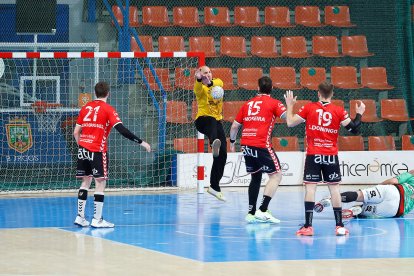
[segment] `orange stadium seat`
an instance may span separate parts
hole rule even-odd
[[[388,84],[387,77],[386,68],[384,67],[362,67],[361,70],[361,84],[365,87],[367,87],[372,89],[383,90],[387,90],[392,89],[395,87]]]
[[[172,88],[170,79],[169,74],[169,69],[167,68],[155,68],[155,71],[157,76],[160,81],[162,86],[165,91],[171,91]],[[143,69],[144,75],[149,83],[151,89],[155,91],[160,91],[161,89],[157,83],[156,84],[155,78],[149,68],[145,68]]]
[[[198,108],[197,101],[195,100],[193,101],[192,102],[192,108],[191,117],[194,121],[195,120],[198,110]]]
[[[222,80],[224,84],[223,89],[226,90],[233,90],[237,89],[237,86],[235,86],[233,80],[233,76],[232,69],[230,68],[225,67],[223,68],[210,68],[211,72],[212,72],[213,78],[219,78]]]
[[[319,56],[336,58],[341,56],[338,49],[338,40],[336,36],[313,36],[312,39],[312,51],[314,55],[318,55]]]
[[[358,89],[362,87],[358,82],[357,77],[357,70],[355,67],[351,66],[334,66],[332,67],[331,68],[331,81],[334,86],[339,88],[348,89]]]
[[[414,150],[414,135],[403,135],[402,138],[402,150]]]
[[[319,6],[296,6],[295,9],[295,24],[300,25],[308,27],[320,27],[324,25],[321,22]]]
[[[343,108],[344,108],[345,104],[344,106],[344,101],[342,100],[336,99],[332,99],[331,102],[333,105],[339,106]]]
[[[145,25],[157,27],[161,27],[170,26],[167,7],[165,6],[143,6],[142,9],[142,15],[143,25]]]
[[[220,41],[220,54],[223,56],[237,57],[242,58],[247,57],[246,42],[245,38],[242,36],[221,36]]]
[[[220,27],[229,27],[231,26],[229,8],[227,7],[205,7],[204,10],[204,23],[207,25],[215,26]]]
[[[283,151],[299,151],[299,145],[298,138],[295,136],[290,136],[286,137],[272,137],[272,142],[273,148],[276,152]]]
[[[129,9],[129,26],[132,27],[137,27],[139,26],[138,11],[137,7],[135,6],[130,6]],[[112,11],[114,14],[116,18],[119,25],[122,26],[123,26],[123,15],[121,10],[119,6],[112,6]]]
[[[251,55],[254,56],[267,58],[271,58],[278,57],[279,55],[277,51],[276,42],[276,38],[273,36],[255,36],[251,37]]]
[[[382,99],[381,102],[381,118],[392,121],[405,122],[405,121],[414,120],[411,118],[409,118],[405,99]]]
[[[361,119],[362,122],[379,122],[383,120],[377,116],[377,113],[376,104],[375,100],[369,99],[353,99],[355,100],[350,100],[349,104],[350,106],[350,114],[349,114],[351,118],[355,118],[356,114],[356,104],[360,102],[361,100],[365,105],[365,111]]]
[[[257,7],[251,6],[235,6],[234,9],[234,25],[236,25],[244,27],[258,27],[262,26],[261,22],[260,21],[259,10]]]
[[[263,72],[262,68],[238,68],[237,71],[237,84],[239,88],[241,88],[249,90],[258,90],[258,79],[262,77],[263,76]]]
[[[326,72],[325,68],[321,67],[302,67],[300,70],[300,85],[309,89],[314,90],[318,90],[318,88],[319,84],[325,81],[326,81]]]
[[[187,113],[187,105],[185,102],[181,101],[167,101],[166,116],[166,121],[170,123],[185,124],[192,122],[188,120]]]
[[[369,52],[368,49],[367,43],[366,36],[362,35],[357,35],[353,36],[343,36],[341,37],[342,47],[342,51],[343,55],[347,56],[356,57],[364,57],[373,56],[374,54]]]
[[[349,7],[347,6],[326,6],[325,9],[325,24],[328,25],[338,27],[353,27],[357,25],[351,23]]]
[[[294,26],[295,25],[291,24],[290,16],[290,12],[288,7],[276,6],[269,6],[265,7],[265,25],[273,27],[287,28],[294,27]]]
[[[298,58],[306,58],[312,56],[308,52],[306,44],[306,40],[304,36],[284,36],[286,37],[281,37],[281,55],[285,57]]]
[[[173,146],[175,150],[180,151],[186,153],[197,153],[197,138],[196,138],[190,137],[192,138],[175,138],[173,141]]]
[[[185,39],[181,36],[159,36],[158,41],[158,48],[160,52],[181,52],[185,51],[184,40]]]
[[[288,89],[296,90],[301,88],[301,86],[297,84],[296,77],[296,72],[294,67],[270,67],[270,73],[269,75],[272,80],[274,89],[275,88],[277,88],[285,90]]]
[[[364,141],[362,136],[339,136],[338,139],[338,150],[341,151],[364,151]]]
[[[144,51],[141,51],[136,40],[135,41],[135,37],[131,37],[130,42],[131,51],[136,52],[152,52],[154,51],[153,44],[153,40],[152,36],[139,36],[139,38],[141,42],[143,47],[144,47]]]
[[[198,27],[202,26],[202,25],[199,20],[199,16],[198,9],[197,7],[187,6],[185,7],[173,7],[173,25],[184,27]]]
[[[246,101],[224,101],[223,104],[223,120],[229,122],[233,122],[239,111],[245,102]]]
[[[193,90],[194,87],[195,75],[196,68],[175,68],[175,77],[174,79],[175,83],[175,87],[180,88],[186,90]]]
[[[206,36],[204,37],[190,37],[189,40],[189,50],[193,52],[204,52],[206,57],[216,57],[217,55],[217,50],[216,52],[214,37],[210,36]]]
[[[396,150],[394,138],[393,136],[369,136],[368,139],[368,150],[371,151],[392,151]]]

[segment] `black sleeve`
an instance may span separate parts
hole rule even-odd
[[[143,141],[139,138],[136,136],[131,132],[121,123],[114,125],[114,127],[115,129],[126,138],[139,144],[141,144]]]
[[[359,127],[360,129],[362,115],[358,113],[357,113],[355,118],[347,125],[345,127],[348,131],[354,134],[359,134]]]

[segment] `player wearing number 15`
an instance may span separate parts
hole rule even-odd
[[[333,95],[333,87],[331,83],[323,82],[318,87],[318,93],[319,101],[307,104],[301,108],[297,114],[293,115],[293,107],[296,101],[292,91],[287,91],[285,95],[287,110],[286,122],[290,128],[306,121],[306,138],[307,146],[304,172],[305,196],[305,225],[297,231],[296,234],[309,236],[313,234],[312,222],[316,188],[318,183],[324,183],[328,184],[331,196],[336,223],[336,235],[345,235],[350,232],[344,228],[342,220],[342,209],[339,185],[341,181],[341,176],[338,158],[338,152],[337,143],[340,126],[343,126],[352,133],[357,134],[361,123],[361,117],[365,110],[365,106],[362,102],[356,105],[356,117],[352,121],[343,107],[338,106],[331,104],[331,99]]]
[[[85,208],[89,189],[93,178],[95,179],[94,208],[94,215],[91,224],[92,227],[102,228],[109,227],[114,227],[114,224],[103,219],[102,214],[104,199],[104,191],[108,177],[108,171],[107,140],[110,132],[113,127],[125,137],[139,144],[146,149],[147,153],[151,151],[150,145],[133,134],[124,126],[115,109],[107,103],[109,92],[109,85],[105,82],[98,82],[95,86],[95,90],[96,100],[90,102],[81,108],[73,134],[79,146],[77,160],[77,170],[76,177],[82,179],[82,183],[78,193],[78,205],[77,216],[74,223],[83,227],[89,226],[89,222],[85,219]]]

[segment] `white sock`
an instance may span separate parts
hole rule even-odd
[[[85,210],[86,204],[86,200],[82,200],[78,199],[78,215],[82,217],[83,219],[85,216]]]
[[[94,203],[94,218],[98,220],[100,220],[102,217],[103,204],[105,203],[98,201],[95,200]],[[95,195],[103,195],[103,193],[96,193],[95,191]]]

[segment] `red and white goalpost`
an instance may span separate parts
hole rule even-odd
[[[98,80],[107,81],[111,87],[109,103],[115,107],[124,123],[130,130],[151,144],[155,152],[148,154],[119,134],[111,134],[109,143],[110,169],[109,188],[119,189],[158,188],[164,189],[177,186],[190,187],[187,183],[177,183],[177,173],[183,174],[177,164],[176,154],[186,150],[174,146],[178,138],[191,138],[197,141],[197,153],[204,153],[204,136],[196,131],[193,121],[196,112],[195,97],[193,91],[194,71],[205,62],[204,53],[186,52],[57,52],[0,52],[0,110],[2,129],[0,136],[2,154],[0,162],[1,172],[0,191],[77,189],[78,185],[74,178],[76,149],[72,133],[77,114],[83,104],[94,97],[93,88]],[[204,174],[203,154],[197,154],[197,166],[183,173],[188,175],[189,181],[197,180],[197,191],[203,194]],[[184,149],[194,148],[189,141]]]

